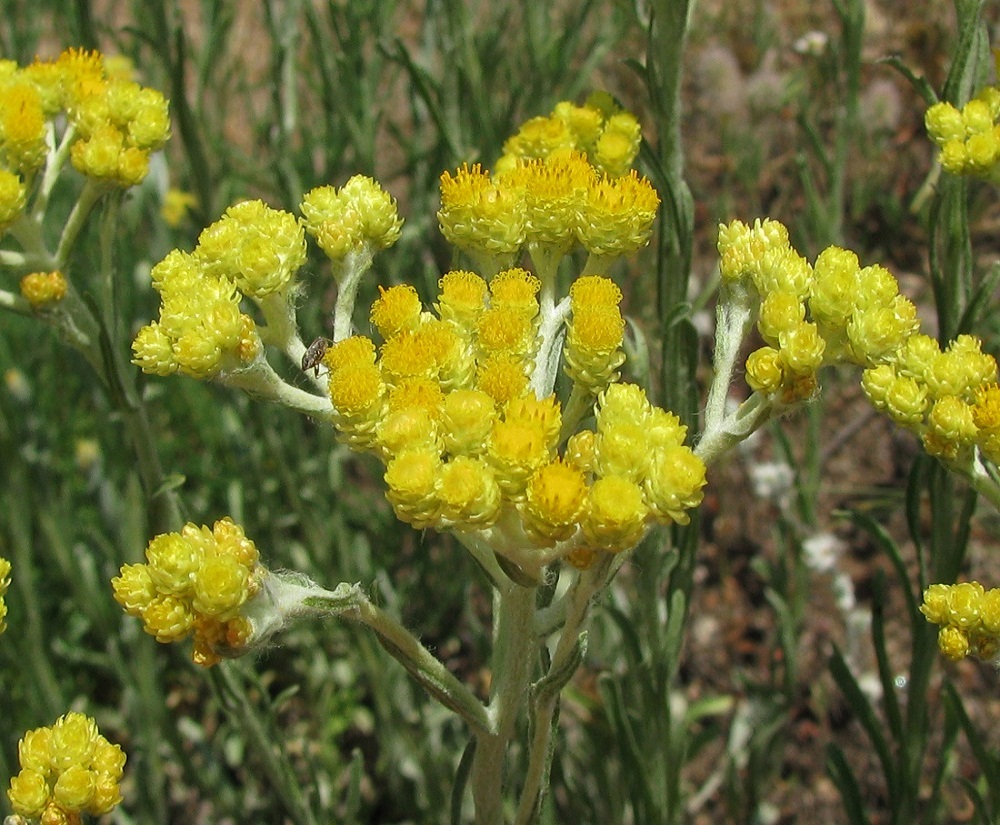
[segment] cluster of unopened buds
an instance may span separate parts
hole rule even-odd
[[[779,407],[809,398],[817,389],[817,369],[827,364],[846,362],[862,367],[862,388],[874,407],[919,437],[926,451],[966,478],[995,504],[1000,504],[1000,491],[993,476],[1000,459],[1000,390],[996,359],[983,351],[980,338],[962,334],[943,349],[935,339],[921,332],[914,304],[899,294],[896,279],[880,265],[861,267],[855,254],[837,247],[827,248],[811,265],[790,247],[786,227],[767,219],[750,226],[737,221],[720,229],[719,247],[723,280],[735,305],[744,300],[756,311],[757,329],[767,345],[751,353],[746,362],[746,376],[749,386]],[[983,587],[974,584],[932,586],[926,593],[923,611],[930,621],[943,625],[939,639],[943,654],[956,660],[970,653],[992,659],[999,645],[990,612],[994,598],[1000,606],[1000,590],[983,595]]]
[[[209,666],[220,661],[220,651],[245,647],[251,633],[251,624],[240,612],[240,608],[260,591],[266,570],[258,563],[258,551],[239,526],[227,518],[216,522],[212,528],[188,524],[179,532],[159,535],[150,542],[146,550],[146,563],[123,565],[120,575],[112,580],[115,597],[129,615],[142,619],[144,630],[165,644],[194,636],[193,660],[200,665]]]
[[[985,589],[978,581],[950,584],[933,584],[925,590],[920,610],[930,622],[940,627],[938,638],[939,650],[949,659],[957,661],[971,655],[984,660],[994,660],[1000,652],[1000,588]]]
[[[84,815],[100,816],[110,811],[122,801],[120,784],[126,757],[120,746],[111,743],[99,732],[95,720],[81,713],[71,712],[59,718],[53,725],[29,730],[19,742],[18,751],[20,770],[11,780],[7,793],[14,815],[4,821],[12,825],[81,825]]]
[[[939,149],[938,159],[943,169],[950,174],[979,178],[996,184],[1000,182],[1000,87],[991,85],[982,88],[975,96],[960,108],[947,101],[942,101],[930,106],[925,115],[925,124],[929,135]],[[994,52],[995,59],[1000,57],[1000,53]]]
[[[896,279],[879,264],[861,267],[854,252],[830,246],[811,265],[790,247],[786,228],[768,219],[750,226],[737,221],[720,229],[719,246],[723,279],[730,290],[743,287],[742,294],[729,293],[731,301],[748,300],[757,311],[757,329],[767,345],[751,353],[746,362],[746,379],[751,388],[783,405],[807,399],[817,390],[817,370],[828,364],[851,363],[862,368],[862,388],[875,408],[920,437],[926,451],[975,481],[983,478],[982,460],[995,464],[1000,456],[1000,391],[996,358],[983,351],[980,338],[962,334],[943,349],[934,338],[922,333],[914,304],[899,293]]]
[[[758,330],[766,345],[752,352],[746,362],[746,377],[750,388],[787,405],[810,398],[817,391],[817,372],[823,366],[848,362],[867,368],[888,359],[919,326],[915,305],[899,293],[896,278],[879,264],[862,267],[853,251],[829,246],[811,264],[790,246],[788,231],[781,223],[768,219],[749,226],[739,221],[720,227],[718,245],[722,278],[729,293],[723,300],[748,300],[756,310]]]

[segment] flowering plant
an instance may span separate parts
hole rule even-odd
[[[538,822],[547,803],[561,698],[587,654],[595,604],[635,584],[615,579],[643,543],[678,566],[713,468],[768,423],[820,400],[824,370],[855,371],[871,406],[916,436],[927,455],[994,505],[1000,506],[1000,397],[997,364],[983,340],[953,324],[932,338],[890,270],[834,243],[808,259],[793,245],[791,229],[770,218],[723,223],[718,230],[718,287],[712,360],[702,418],[659,404],[629,331],[620,270],[655,238],[663,260],[690,261],[690,195],[681,179],[675,117],[661,120],[662,156],[646,147],[650,179],[633,169],[644,141],[638,118],[601,94],[529,120],[506,142],[492,169],[471,162],[440,175],[438,226],[456,261],[429,291],[395,278],[367,305],[376,266],[408,232],[393,197],[369,175],[308,190],[291,209],[275,208],[266,197],[237,200],[201,232],[192,250],[175,249],[147,268],[161,306],[131,338],[131,365],[124,359],[112,271],[114,222],[124,191],[141,184],[170,131],[166,100],[97,53],[69,50],[56,60],[0,64],[0,264],[19,273],[19,293],[0,291],[0,305],[50,325],[93,365],[128,428],[151,512],[145,557],[117,559],[109,591],[129,616],[122,638],[140,626],[160,643],[193,641],[192,657],[230,715],[242,719],[278,794],[295,820],[314,822],[307,796],[232,681],[228,660],[262,651],[304,620],[334,618],[359,625],[468,731],[470,743],[458,767],[451,817],[459,819],[468,786],[478,825]],[[463,678],[362,581],[321,582],[279,567],[277,549],[250,537],[235,517],[183,523],[177,486],[161,472],[132,365],[157,379],[210,381],[304,414],[379,468],[386,500],[400,523],[452,537],[479,570],[493,604],[485,686]],[[15,822],[68,822],[104,815],[121,801],[124,753],[101,736],[93,718],[74,711],[25,735],[8,792]],[[988,85],[963,107],[929,100],[926,124],[946,173],[995,181],[1000,92]],[[922,615],[939,628],[937,645],[947,658],[995,658],[1000,637],[995,593],[976,582],[929,584],[921,567]],[[71,254],[97,204],[103,204],[96,301],[81,284]],[[307,333],[310,246],[322,251],[335,297],[328,323]],[[666,617],[671,655],[676,656],[691,583],[661,611],[655,582],[648,613]],[[27,573],[24,553],[13,567],[0,557],[0,632],[5,629],[7,586]],[[834,656],[834,676],[853,702],[862,692]],[[873,724],[867,727],[889,775],[892,751]],[[666,62],[649,76],[650,89],[679,81]],[[649,667],[666,685],[677,660]],[[660,785],[634,806],[656,812]],[[902,739],[901,715],[889,697],[887,715]],[[73,203],[68,211],[53,206],[57,186]],[[689,324],[683,294],[668,303]],[[636,731],[625,710],[614,723],[627,733]],[[650,38],[664,36],[662,2]],[[687,21],[671,18],[673,35],[682,39]],[[928,661],[915,655],[915,672],[929,673]],[[903,747],[899,758],[912,773],[913,758]],[[653,712],[675,713],[662,696]]]

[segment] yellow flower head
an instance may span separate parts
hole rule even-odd
[[[573,152],[582,153],[598,172],[614,177],[627,173],[638,152],[641,141],[641,129],[634,115],[619,108],[609,95],[599,93],[591,96],[584,106],[577,106],[567,101],[559,102],[549,116],[535,117],[523,123],[518,132],[506,141],[503,148],[504,154],[497,164],[497,169],[506,173],[525,160],[539,160],[555,156],[565,156]]]
[[[856,254],[848,250],[836,247],[829,247],[820,253],[813,267],[814,276],[809,297],[809,307],[814,319],[828,325],[842,329],[856,307],[860,267]]]
[[[688,447],[677,444],[660,448],[652,456],[644,485],[645,499],[654,517],[664,523],[675,522],[681,524],[689,524],[690,518],[687,511],[700,505],[703,499],[703,488],[707,482],[704,462]]]
[[[592,546],[610,552],[620,552],[634,546],[642,536],[649,509],[645,502],[641,488],[633,482],[618,476],[608,476],[596,480],[590,488],[582,524],[584,534]]]
[[[808,296],[814,275],[812,265],[788,244],[776,243],[767,243],[762,247],[759,260],[755,261],[751,275],[754,285],[764,301],[774,293],[785,293],[793,295],[802,301]]]
[[[165,193],[160,212],[161,216],[167,225],[173,228],[178,228],[191,208],[197,205],[197,198],[191,193],[175,188],[171,188]]]
[[[848,322],[846,331],[854,361],[865,366],[891,357],[920,326],[915,305],[907,298],[897,295],[886,305],[873,307],[855,312]]]
[[[925,413],[928,407],[928,394],[926,386],[911,377],[899,374],[888,387],[885,396],[885,403],[886,411],[900,426],[915,428],[921,424]]]
[[[974,420],[972,407],[955,396],[945,396],[936,400],[931,407],[927,416],[927,430],[924,434],[925,447],[930,454],[948,460],[953,460],[973,443],[978,433]]]
[[[925,114],[925,125],[932,140],[940,146],[955,140],[963,141],[966,136],[965,124],[961,112],[949,102],[941,101],[931,106]]]
[[[228,208],[222,217],[201,233],[195,253],[204,266],[206,274],[214,278],[232,280],[245,295],[260,298],[286,289],[307,257],[304,231],[290,213],[272,209],[259,200],[243,201]]]
[[[595,440],[594,469],[599,476],[617,476],[639,483],[644,479],[650,455],[648,424],[652,409],[642,389],[636,385],[615,383],[600,394],[596,416],[598,433]]]
[[[494,524],[500,514],[502,501],[501,492],[493,471],[487,463],[479,458],[459,455],[441,467],[436,480],[435,494],[440,504],[440,511],[435,526],[441,528],[459,527],[461,529],[484,528]]]
[[[508,355],[495,355],[480,363],[476,375],[476,388],[482,390],[499,404],[504,404],[511,399],[523,395],[528,386],[528,378],[525,363],[519,358]]]
[[[564,351],[564,369],[571,379],[595,392],[618,378],[618,369],[626,358],[620,348],[624,339],[625,323],[618,306],[597,306],[577,308],[574,301],[574,309],[567,333]]]
[[[606,122],[603,130],[596,143],[592,158],[595,168],[613,177],[624,175],[630,170],[631,165],[638,153],[641,142],[641,128],[635,116],[628,112],[622,111],[611,116]]]
[[[27,75],[36,83],[40,93],[41,109],[50,117],[58,107],[67,109],[78,136],[71,146],[71,162],[77,170],[92,178],[123,188],[142,182],[148,171],[150,154],[163,146],[170,134],[168,103],[158,91],[142,87],[130,79],[109,76],[100,54],[68,50],[50,67],[36,63]]]
[[[463,270],[454,270],[445,274],[439,281],[440,294],[438,302],[435,306],[441,319],[452,323],[467,337],[472,334],[479,316],[484,311],[488,289],[486,282],[475,273]]]
[[[489,308],[480,315],[476,328],[478,348],[484,359],[496,355],[510,355],[522,359],[531,354],[538,342],[535,333],[535,326],[524,314],[507,307],[498,306]]]
[[[992,434],[1000,431],[1000,385],[994,382],[982,386],[977,390],[975,402],[973,409],[973,419],[977,428]]]
[[[26,190],[18,175],[0,167],[0,229],[4,228],[17,218],[24,210],[26,203]]]
[[[773,395],[780,390],[785,377],[784,368],[779,350],[773,347],[767,346],[754,351],[748,356],[745,367],[747,384],[752,390],[768,395]]]
[[[425,407],[415,406],[407,406],[393,409],[380,420],[376,432],[376,441],[386,463],[393,457],[409,451],[426,451],[441,454],[441,443],[436,416]]]
[[[564,459],[568,463],[585,473],[592,473],[596,462],[596,434],[591,430],[581,430],[571,436],[567,441]]]
[[[332,371],[329,378],[328,390],[334,409],[334,420],[339,437],[355,449],[362,450],[371,449],[374,445],[377,425],[384,412],[387,389],[379,367],[369,362],[351,362]]]
[[[555,106],[551,116],[565,123],[572,135],[575,147],[580,150],[590,155],[604,127],[604,118],[602,113],[596,106],[577,106],[568,101],[562,101]]]
[[[370,177],[360,175],[356,175],[349,179],[342,189],[341,194],[358,214],[361,221],[361,233],[366,242],[376,249],[385,249],[396,243],[401,233],[402,221],[398,213],[395,199]]]
[[[453,177],[449,172],[443,173],[440,180],[441,208],[438,213],[439,226],[446,239],[457,247],[490,256],[506,256],[515,253],[524,244],[526,231],[523,192],[519,189],[494,180],[477,164],[471,167],[465,166],[459,168]]]
[[[460,341],[450,330],[442,328],[435,323],[429,323],[410,331],[405,331],[396,335],[385,342],[380,349],[380,365],[387,383],[394,384],[409,378],[422,377],[430,379],[439,377],[443,367],[459,356],[454,350],[460,346]]]
[[[10,169],[20,172],[33,172],[43,165],[47,152],[45,137],[45,114],[40,93],[35,85],[29,82],[16,80],[6,83],[0,82],[0,154]]]
[[[622,297],[621,291],[611,280],[600,276],[583,276],[575,281],[569,292],[573,314],[567,334],[565,350],[565,364],[567,373],[574,380],[596,391],[616,379],[616,371],[624,361],[624,353],[619,351],[624,337],[624,322],[619,307]]]
[[[530,321],[534,320],[538,313],[538,305],[537,294],[540,288],[540,280],[522,268],[510,268],[497,273],[490,282],[489,287],[491,306],[517,313]]]
[[[102,55],[96,51],[87,51],[82,49],[70,48],[60,54],[56,61],[56,66],[60,73],[63,95],[62,106],[72,111],[89,98],[104,92],[105,73]]]
[[[925,589],[920,610],[930,622],[940,626],[938,641],[941,652],[949,659],[958,660],[971,654],[985,660],[995,659],[1000,649],[1000,589],[985,590],[981,584],[974,581],[951,585],[935,584]]]
[[[416,289],[409,284],[401,284],[387,289],[379,287],[380,297],[371,305],[370,320],[384,339],[388,340],[405,330],[413,330],[420,320],[421,304]]]
[[[524,162],[502,176],[501,183],[523,192],[525,215],[525,235],[528,242],[548,246],[564,251],[569,249],[575,239],[578,207],[596,175],[594,169],[579,152],[566,155],[554,155],[545,160],[535,160]]]
[[[551,422],[529,414],[521,415],[514,414],[494,423],[487,443],[487,457],[496,474],[497,481],[506,496],[513,499],[521,496],[529,479],[536,470],[550,459],[552,452]]]
[[[210,528],[189,523],[178,533],[161,534],[151,541],[146,551],[146,563],[123,566],[119,576],[112,580],[115,598],[128,614],[142,620],[145,631],[164,643],[182,640],[192,633],[195,638],[194,661],[206,667],[220,660],[219,643],[235,634],[245,641],[248,634],[240,610],[245,603],[259,592],[266,572],[260,564],[256,546],[230,518],[224,518]]]
[[[544,546],[568,539],[576,532],[578,521],[587,498],[587,486],[583,472],[575,466],[558,459],[542,466],[533,474],[526,489],[524,501],[520,510],[526,530],[533,539]]]
[[[371,178],[359,175],[353,177],[339,190],[332,186],[317,187],[306,194],[301,205],[302,223],[306,231],[332,260],[342,260],[349,252],[358,251],[366,244],[373,250],[386,249],[400,238],[402,221],[398,214],[395,200]]]
[[[815,324],[807,322],[802,322],[780,332],[778,336],[779,350],[783,371],[794,376],[806,376],[814,374],[823,363],[823,356],[826,349],[826,343]]]
[[[448,393],[444,398],[441,413],[442,432],[446,448],[451,455],[481,455],[486,447],[486,440],[496,419],[496,404],[491,396],[482,390],[472,389],[459,389]]]
[[[99,732],[95,720],[81,713],[71,712],[59,718],[53,725],[28,731],[21,740],[18,747],[20,770],[10,781],[7,796],[15,815],[34,821],[47,822],[79,822],[81,815],[101,816],[110,812],[122,799],[119,783],[123,774],[126,756],[119,746],[112,744]]]
[[[441,459],[438,450],[414,450],[399,454],[388,463],[384,477],[387,487],[386,497],[392,505],[397,518],[419,529],[434,526],[439,516],[441,503],[436,490],[441,468]]]
[[[576,233],[581,244],[592,255],[615,256],[633,253],[648,243],[659,204],[659,197],[647,179],[640,178],[633,169],[628,174],[617,177],[607,177],[592,181],[585,191],[580,210]]]
[[[942,352],[930,359],[924,374],[924,379],[932,396],[938,398],[948,395],[955,395],[969,402],[974,402],[978,391],[984,385],[995,382],[997,374],[997,365],[993,357],[981,351],[981,342],[978,338],[968,335],[960,335]]]
[[[988,86],[981,90],[959,110],[949,102],[940,102],[931,106],[925,114],[925,124],[930,137],[940,150],[939,158],[942,168],[951,174],[975,176],[996,183],[1000,174],[1000,130],[997,125],[1000,120],[1000,87]]]
[[[717,246],[720,258],[720,268],[723,279],[729,281],[736,281],[759,278],[761,263],[765,258],[769,249],[784,250],[789,247],[789,238],[787,228],[779,222],[769,219],[762,220],[757,219],[752,227],[738,220],[719,227]]]
[[[582,309],[616,307],[621,303],[623,296],[621,291],[613,281],[603,276],[589,275],[576,279],[570,289],[570,295],[574,309]]]
[[[969,655],[972,650],[972,646],[968,633],[960,628],[950,625],[946,625],[939,630],[938,643],[939,649],[945,657],[953,661],[958,661]]]
[[[152,278],[161,295],[160,319],[142,328],[133,343],[134,362],[149,374],[167,375],[178,371],[197,378],[211,377],[228,368],[242,367],[258,356],[261,346],[253,320],[239,310],[240,296],[232,282],[206,275],[200,258],[175,251],[153,269]]]
[[[345,367],[367,365],[374,365],[376,357],[376,350],[374,342],[365,336],[351,336],[329,346],[323,356],[323,364],[333,372]]]
[[[758,329],[766,342],[774,347],[778,345],[778,336],[783,332],[797,327],[805,321],[806,308],[800,297],[792,292],[779,290],[766,293],[761,303],[758,321]]]
[[[23,277],[20,282],[20,290],[22,295],[31,305],[35,309],[41,309],[62,300],[66,295],[68,283],[64,275],[59,271],[31,273]]]
[[[558,151],[565,151],[576,148],[573,132],[566,120],[555,117],[538,116],[525,121],[520,127],[518,133],[507,140],[503,147],[504,154],[518,158],[542,159]]]

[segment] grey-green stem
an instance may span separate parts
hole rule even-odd
[[[372,264],[372,250],[365,244],[360,251],[348,253],[342,261],[333,263],[338,284],[338,293],[334,310],[334,328],[333,341],[338,342],[351,336],[353,331],[353,313],[357,297],[358,288],[362,277]]]
[[[775,403],[756,391],[737,408],[712,428],[706,428],[694,450],[695,454],[708,466],[712,465],[731,449],[746,439],[773,417],[776,409]]]
[[[503,795],[507,752],[515,731],[517,719],[523,706],[532,671],[532,665],[538,654],[537,638],[533,631],[536,588],[512,584],[497,591],[494,602],[494,646],[492,660],[493,681],[488,712],[491,722],[491,731],[477,734],[470,779],[475,807],[475,825],[503,825]]]
[[[514,825],[529,825],[536,820],[548,782],[548,775],[551,758],[553,721],[562,685],[558,682],[546,690],[540,689],[544,679],[532,687],[534,703],[532,737],[529,747],[529,762]],[[591,602],[596,593],[603,589],[619,567],[618,557],[604,553],[594,567],[581,573],[571,587],[566,599],[565,618],[546,678],[560,673],[568,668],[576,669],[572,660],[577,653],[580,634],[587,619]]]
[[[225,385],[243,390],[256,397],[277,403],[322,421],[329,421],[333,414],[333,407],[328,397],[316,395],[289,384],[281,378],[261,355],[247,367],[219,374],[215,379]]]

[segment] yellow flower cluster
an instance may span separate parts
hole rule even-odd
[[[687,521],[685,511],[701,502],[705,466],[683,442],[686,432],[675,417],[650,405],[638,388],[627,391],[630,402],[621,409],[619,379],[625,325],[618,286],[598,273],[578,278],[567,299],[556,305],[554,263],[577,242],[604,262],[647,244],[660,199],[648,181],[627,170],[639,144],[638,124],[627,113],[564,104],[552,115],[573,137],[565,149],[543,147],[541,124],[526,129],[508,145],[519,157],[496,176],[468,166],[442,177],[441,226],[452,243],[491,256],[488,281],[472,271],[456,270],[443,275],[434,312],[424,310],[415,288],[405,284],[382,290],[369,315],[381,341],[348,333],[356,280],[342,280],[335,316],[335,340],[323,355],[333,419],[342,440],[357,450],[374,452],[386,466],[387,497],[401,519],[416,526],[477,533],[482,544],[503,552],[535,552],[534,567],[563,556],[582,564],[600,550],[619,551],[634,545],[652,522]],[[239,311],[241,297],[253,298],[267,316],[266,298],[283,291],[304,257],[303,228],[339,267],[338,279],[359,276],[374,252],[397,241],[401,225],[393,199],[369,178],[355,177],[342,188],[318,187],[304,197],[300,222],[255,202],[237,206],[202,234],[194,253],[173,252],[153,269],[153,283],[164,298],[159,320],[142,329],[133,344],[135,360],[146,372],[211,377],[258,356],[261,341],[250,319]],[[573,384],[570,422],[553,393],[562,324],[566,325],[563,365]],[[542,276],[498,262],[527,246]],[[598,400],[595,429],[566,438],[593,402]]]
[[[944,169],[951,174],[972,176],[1000,184],[1000,89],[996,86],[986,86],[960,110],[950,103],[942,101],[933,105],[925,113],[925,123],[929,136],[939,148],[939,161]]]
[[[339,435],[355,449],[374,452],[386,465],[387,496],[399,518],[415,526],[467,532],[494,529],[510,540],[490,542],[499,552],[510,543],[526,551],[543,551],[569,541],[546,559],[568,554],[571,560],[585,560],[599,550],[614,552],[633,547],[651,522],[687,522],[686,510],[701,502],[706,468],[683,443],[686,431],[675,416],[651,405],[639,387],[609,383],[617,377],[623,323],[618,306],[621,294],[610,280],[594,275],[577,280],[572,297],[574,318],[567,340],[567,372],[592,387],[607,386],[598,399],[595,430],[576,433],[561,450],[562,410],[554,395],[538,399],[529,384],[537,342],[539,280],[523,269],[499,272],[489,284],[469,271],[451,271],[441,278],[436,315],[423,311],[414,288],[403,284],[384,291],[371,309],[371,321],[384,340],[380,347],[367,337],[355,336],[332,345],[324,357]]]
[[[759,300],[758,329],[767,345],[753,352],[747,359],[746,372],[750,388],[791,403],[809,398],[817,388],[816,372],[824,365],[846,361],[868,368],[888,361],[919,328],[915,305],[899,293],[897,280],[881,265],[861,267],[855,253],[834,246],[823,250],[812,265],[792,248],[786,228],[777,220],[756,221],[751,227],[739,220],[720,227],[718,241],[721,273],[725,282],[749,286]]]
[[[58,271],[29,273],[20,280],[20,293],[31,305],[35,310],[40,309],[62,300],[65,296],[68,288],[68,283],[62,272]]]
[[[576,139],[566,119],[537,119],[566,130],[568,143],[557,151],[554,147],[543,150],[541,137],[530,138],[524,135],[551,131],[550,126],[530,127],[531,120],[512,141],[524,146],[499,164],[493,176],[478,165],[461,167],[454,175],[445,171],[441,178],[441,208],[438,215],[441,230],[450,243],[475,255],[491,257],[511,256],[524,246],[534,250],[545,247],[563,255],[577,242],[592,255],[608,258],[633,253],[648,242],[660,200],[648,180],[629,169],[634,151],[622,168],[612,172],[585,151],[586,142]],[[640,132],[633,116],[627,115],[628,122],[634,125],[634,140],[637,147]],[[626,112],[614,117],[626,118]]]
[[[585,155],[598,172],[613,177],[619,177],[629,171],[641,145],[641,129],[635,116],[617,106],[609,95],[596,93],[582,107],[567,101],[559,102],[548,117],[535,117],[523,123],[518,132],[504,143],[504,153],[495,166],[498,172],[509,171],[525,160],[538,160],[577,152]]]
[[[308,233],[331,259],[336,261],[366,245],[374,252],[394,245],[400,236],[402,221],[399,217],[394,199],[372,179],[365,176],[355,175],[340,189],[330,186],[317,187],[306,194],[301,205],[303,216],[302,223]]]
[[[220,650],[244,647],[252,633],[252,625],[240,614],[240,608],[261,589],[266,570],[260,565],[256,546],[229,517],[216,521],[211,529],[188,523],[180,532],[159,535],[150,542],[146,550],[146,563],[125,565],[112,581],[115,598],[128,614],[142,620],[145,631],[167,644],[194,635],[193,661],[207,668],[220,660]]]
[[[509,171],[491,176],[478,165],[460,168],[454,177],[446,171],[441,177],[441,208],[438,215],[441,230],[451,244],[472,252],[489,255],[512,254],[524,246],[548,246],[564,254],[577,242],[592,255],[615,256],[633,253],[648,242],[660,200],[649,182],[632,171],[618,178],[598,174],[581,153],[571,153],[523,162]]]
[[[119,746],[111,743],[99,733],[95,720],[81,713],[71,712],[59,718],[53,725],[29,730],[20,741],[18,747],[20,772],[11,778],[7,795],[14,812],[21,820],[44,825],[80,825],[83,815],[102,816],[110,811],[122,801],[119,784],[127,757]]]
[[[174,250],[151,270],[152,281],[162,300],[159,319],[141,328],[133,343],[133,362],[149,374],[168,375],[178,372],[197,378],[210,378],[249,366],[263,351],[259,333],[253,318],[240,310],[244,296],[261,306],[275,295],[290,300],[296,274],[307,258],[307,231],[333,259],[364,248],[374,251],[397,241],[401,224],[394,200],[371,179],[357,176],[340,190],[322,186],[307,193],[302,204],[303,218],[269,207],[259,200],[244,201],[228,208],[222,217],[203,231],[192,253]]]
[[[997,363],[993,356],[982,352],[980,339],[970,335],[960,335],[944,350],[929,336],[918,334],[910,337],[888,362],[865,371],[861,385],[874,406],[920,436],[927,453],[949,462],[964,462],[971,457],[973,448],[978,446],[984,455],[995,463],[1000,459],[1000,392],[997,388]]]
[[[175,250],[153,268],[150,277],[162,300],[159,319],[142,328],[133,343],[134,362],[149,374],[168,375],[177,371],[198,378],[212,377],[223,371],[243,367],[254,360],[262,348],[254,320],[239,309],[244,296],[260,301],[272,293],[285,293],[306,257],[306,244],[303,230],[294,217],[256,200],[242,202],[229,208],[222,217],[202,232],[192,254]]]
[[[38,60],[22,69],[12,61],[0,61],[0,165],[3,169],[0,182],[0,223],[10,220],[12,207],[17,200],[12,180],[30,179],[43,166],[49,154],[49,139],[55,140],[56,128],[65,123],[72,166],[88,177],[126,188],[145,179],[150,154],[163,146],[169,136],[170,126],[167,102],[158,91],[143,87],[131,80],[108,73],[104,58],[97,52],[69,49],[53,61]]]
[[[938,639],[939,649],[948,659],[957,660],[972,655],[984,660],[994,660],[1000,652],[1000,587],[987,590],[979,583],[974,581],[951,585],[935,584],[925,589],[920,610],[931,623],[940,626]]]
[[[10,583],[10,578],[11,566],[8,560],[0,556],[0,633],[3,633],[6,628],[5,620],[7,612],[7,607],[4,598]]]
[[[747,282],[760,299],[758,329],[768,345],[750,354],[746,366],[747,379],[752,389],[776,395],[785,403],[805,399],[816,389],[816,370],[829,363],[848,362],[863,367],[862,387],[874,407],[921,437],[926,452],[945,461],[963,463],[972,457],[975,446],[995,464],[1000,457],[1000,392],[996,359],[982,350],[982,341],[972,335],[961,335],[942,350],[936,340],[920,332],[914,304],[899,293],[897,280],[881,265],[860,266],[855,253],[834,246],[822,251],[812,266],[791,248],[785,226],[767,219],[750,226],[737,221],[719,229],[720,272],[727,282]]]

